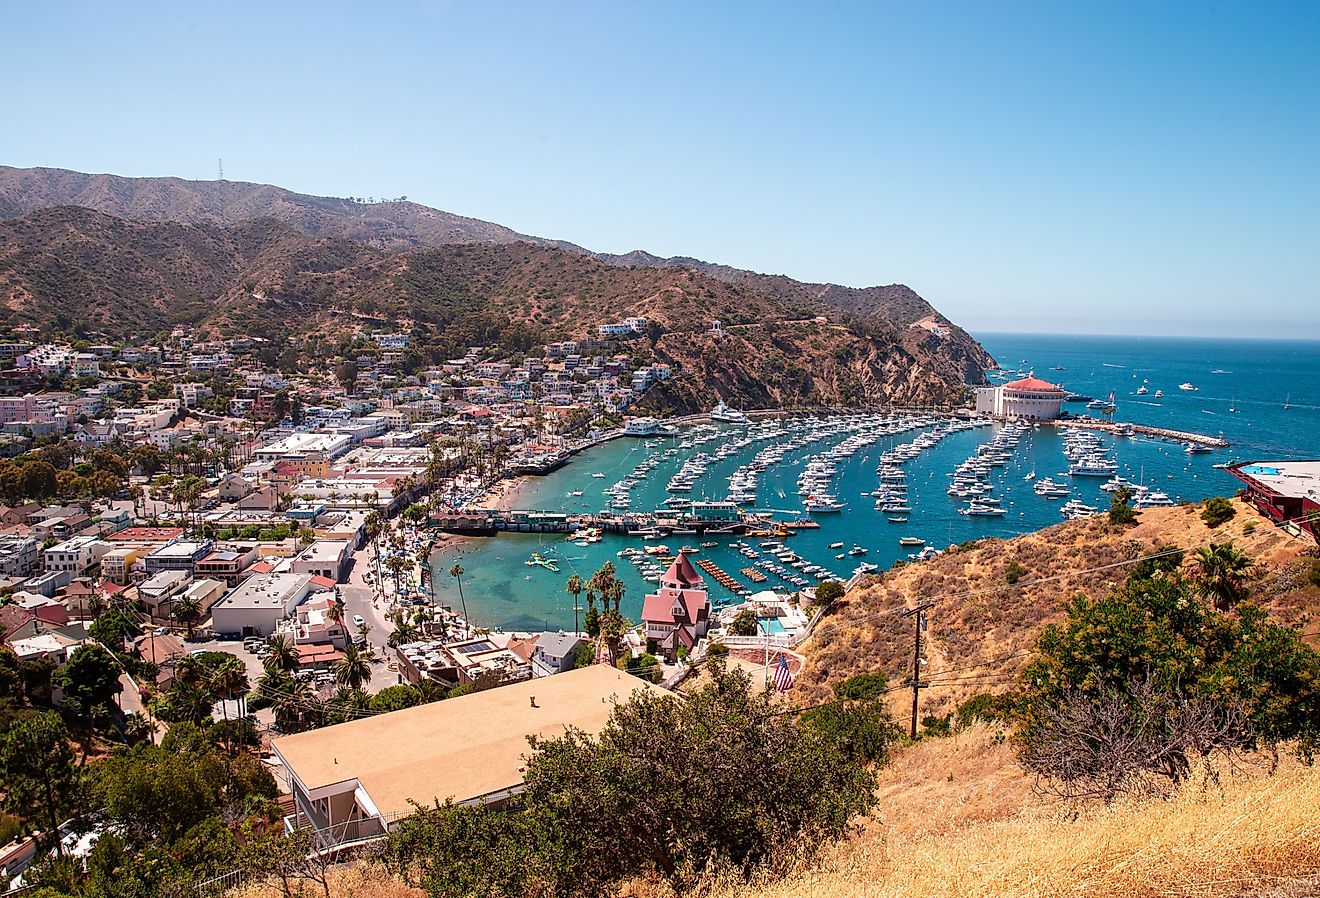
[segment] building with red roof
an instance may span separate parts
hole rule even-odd
[[[672,663],[676,658],[680,647],[690,651],[699,639],[705,636],[709,623],[711,607],[704,581],[693,566],[685,553],[680,553],[660,580],[658,591],[645,597],[641,616],[648,644]]]
[[[1033,375],[1000,385],[979,388],[976,397],[976,411],[981,414],[988,414],[996,418],[1036,420],[1051,420],[1059,417],[1068,393],[1063,387],[1037,378]]]

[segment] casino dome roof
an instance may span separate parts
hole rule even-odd
[[[1050,391],[1065,392],[1061,386],[1030,376],[1022,379],[1004,384],[1003,388],[1007,390],[1030,392],[1046,392]]]

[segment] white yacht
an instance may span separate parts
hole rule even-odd
[[[1199,389],[1189,382],[1186,382],[1179,385],[1180,390],[1189,392],[1193,392]]]
[[[721,399],[716,406],[709,414],[710,420],[726,423],[744,424],[749,423],[748,417],[741,411],[733,408],[725,404]]]
[[[1095,476],[1112,477],[1117,473],[1118,467],[1116,463],[1100,456],[1091,456],[1074,461],[1069,467],[1068,472],[1069,476]]]

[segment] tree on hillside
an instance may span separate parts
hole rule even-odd
[[[64,692],[64,700],[77,711],[86,728],[85,748],[89,748],[95,717],[109,713],[110,704],[123,688],[119,679],[121,670],[118,660],[103,647],[95,642],[78,646],[70,655],[68,662],[56,671],[52,681]]]
[[[0,782],[5,783],[4,809],[45,830],[47,840],[52,841],[58,854],[63,853],[57,831],[64,810],[73,804],[78,781],[78,775],[66,728],[57,713],[47,712],[17,719],[0,735]]]
[[[1243,550],[1237,548],[1232,542],[1221,544],[1212,543],[1199,549],[1193,559],[1195,577],[1203,596],[1219,611],[1229,611],[1244,599],[1247,593],[1247,584],[1254,567],[1252,560]]]
[[[1229,499],[1217,496],[1205,498],[1200,518],[1211,528],[1215,528],[1226,522],[1235,516],[1237,510]]]
[[[1180,783],[1200,757],[1294,740],[1299,754],[1310,759],[1320,738],[1320,654],[1303,643],[1297,631],[1274,622],[1260,609],[1243,602],[1231,616],[1195,600],[1207,587],[1174,569],[1151,565],[1131,574],[1126,584],[1097,599],[1082,595],[1067,603],[1065,622],[1046,626],[1035,644],[1036,656],[1024,671],[1013,713],[1019,723],[1017,736],[1022,762],[1067,795],[1114,797],[1121,791],[1143,792]]]
[[[336,379],[342,388],[346,391],[351,392],[356,382],[359,373],[357,363],[351,360],[345,360],[338,365],[335,370],[335,375]]]
[[[1131,507],[1132,491],[1129,487],[1123,486],[1114,491],[1111,497],[1111,503],[1108,515],[1109,522],[1114,525],[1124,525],[1135,522],[1137,518],[1137,512]]]

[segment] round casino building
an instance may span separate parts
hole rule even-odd
[[[1052,420],[1059,417],[1064,402],[1068,394],[1063,387],[1031,376],[1001,385],[978,388],[976,395],[976,413],[1007,419]]]

